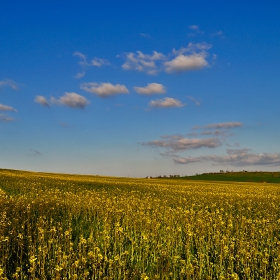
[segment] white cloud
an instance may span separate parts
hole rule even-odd
[[[169,152],[176,152],[180,151],[196,149],[204,147],[211,148],[215,148],[221,145],[220,139],[216,138],[210,138],[200,139],[192,138],[192,139],[181,137],[183,136],[165,136],[166,140],[156,140],[144,143],[142,144],[157,147],[166,148]]]
[[[0,104],[0,111],[17,111],[17,110],[10,106],[8,106]]]
[[[134,87],[134,89],[137,93],[146,95],[157,94],[164,94],[166,91],[165,87],[161,84],[155,83],[150,83],[145,87]]]
[[[140,51],[138,51],[135,53],[129,52],[131,53],[126,54],[125,58],[126,62],[121,67],[125,70],[135,70],[141,72],[145,72],[150,75],[156,75],[158,72],[158,67],[156,63],[158,61],[164,60],[166,56],[161,53],[154,51],[152,55],[145,54]]]
[[[64,96],[60,97],[59,99],[51,98],[51,102],[55,104],[60,104],[73,108],[77,108],[81,109],[85,108],[86,105],[89,104],[89,101],[84,97],[76,93],[72,92],[66,92]]]
[[[149,102],[149,106],[151,107],[162,108],[181,107],[185,106],[182,102],[176,99],[167,97],[166,98],[157,100],[153,100]]]
[[[38,95],[37,95],[34,100],[37,104],[38,103],[43,106],[50,106],[50,105],[46,98],[42,96]]]
[[[172,142],[172,146],[173,150],[183,150],[196,149],[204,147],[211,148],[215,148],[221,145],[221,143],[219,139],[215,138],[197,139],[193,139],[184,138],[180,139],[176,140],[178,141]]]
[[[170,61],[166,62],[165,63],[165,70],[167,73],[180,72],[193,70],[197,70],[205,67],[209,65],[205,58],[205,53],[199,53],[201,54],[196,53],[198,54],[184,55],[182,54],[177,56],[177,57]]]
[[[178,72],[201,69],[210,65],[205,58],[209,56],[207,51],[213,46],[211,44],[203,43],[190,43],[185,47],[183,47],[177,50],[173,49],[169,55],[165,55],[159,52],[155,51],[151,54],[145,54],[140,51],[127,53],[124,58],[126,62],[121,66],[125,70],[135,70],[140,72],[144,72],[150,75],[157,75],[159,71],[164,71],[168,73]]]
[[[194,126],[193,129],[226,129],[238,127],[242,127],[244,125],[240,122],[226,122],[224,123],[208,124],[209,125],[201,126]]]
[[[17,82],[15,82],[12,80],[6,79],[2,79],[4,80],[0,81],[0,88],[3,87],[7,86],[8,87],[13,88],[11,89],[17,90],[19,89],[16,83]]]
[[[9,115],[4,114],[0,114],[0,122],[11,122],[15,120],[14,118],[7,116]]]
[[[124,94],[128,94],[129,92],[126,86],[118,84],[114,85],[110,83],[85,83],[81,84],[80,88],[88,92],[95,94],[100,97],[106,97],[114,95],[123,93]]]
[[[180,72],[194,70],[202,69],[203,68],[209,66],[209,64],[206,59],[208,55],[207,50],[209,50],[212,46],[211,44],[203,43],[199,43],[195,44],[193,43],[189,43],[187,47],[183,47],[177,50],[173,49],[172,53],[175,58],[171,60],[164,63],[164,68],[167,73]]]
[[[186,158],[182,157],[178,157],[173,159],[175,163],[183,164],[187,164],[195,162],[209,161],[215,164],[220,165],[243,166],[267,165],[277,166],[280,165],[280,154],[276,153],[272,154],[266,153],[257,154],[248,152],[251,150],[246,148],[244,149],[227,149],[227,155],[223,156],[210,155],[197,157],[188,157]]]

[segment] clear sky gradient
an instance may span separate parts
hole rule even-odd
[[[280,169],[280,86],[280,1],[121,1],[75,1],[15,1],[1,2],[0,17],[0,168],[73,173],[139,177],[176,174],[185,175],[223,170],[268,170],[275,171]]]

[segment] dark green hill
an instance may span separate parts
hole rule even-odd
[[[193,176],[187,176],[178,178],[178,179],[193,180],[197,180],[218,181],[228,181],[245,182],[249,182],[276,183],[280,183],[280,172],[227,172],[223,173],[206,173],[200,174]]]

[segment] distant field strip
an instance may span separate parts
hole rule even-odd
[[[176,180],[155,180],[53,174],[0,170],[0,279],[173,279],[280,279],[280,184],[207,182]]]

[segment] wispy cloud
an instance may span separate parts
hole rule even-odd
[[[179,155],[188,150],[194,150],[202,148],[209,148],[214,149],[219,147],[226,143],[226,139],[231,135],[229,131],[233,128],[242,126],[242,123],[238,122],[224,122],[226,123],[207,124],[209,125],[195,127],[195,129],[202,129],[202,131],[188,133],[186,137],[180,134],[178,135],[169,135],[161,136],[161,139],[142,143],[142,145],[147,145],[153,147],[159,148],[164,151],[159,154],[166,156],[172,156],[175,163],[187,164],[190,163],[211,160],[218,162],[219,158],[222,162],[223,157],[215,156],[183,157]],[[239,157],[244,154],[248,153],[249,149],[238,150],[232,149],[228,149],[227,152],[229,158],[234,158],[238,154]]]
[[[231,147],[239,147],[240,145],[240,143],[236,142],[234,144],[230,144],[226,143],[226,146]]]
[[[55,104],[59,104],[67,106],[73,108],[84,109],[89,103],[89,101],[84,97],[74,92],[66,92],[64,96],[59,97],[59,99],[55,99],[54,97],[51,97],[51,102]]]
[[[71,126],[67,123],[63,122],[59,122],[60,126],[65,127],[63,128],[68,128]]]
[[[42,155],[42,153],[37,150],[31,149],[30,148],[31,155],[35,156],[40,155]]]
[[[200,28],[198,25],[191,25],[188,27],[191,31],[192,32],[188,34],[188,36],[193,37],[201,35],[205,34],[204,33]]]
[[[219,123],[209,124],[201,126],[195,126],[191,128],[194,130],[198,130],[198,132],[194,132],[187,134],[190,135],[197,135],[206,136],[212,135],[218,137],[219,137],[225,141],[228,137],[233,135],[232,130],[232,129],[240,127],[241,127],[244,125],[240,122],[222,122],[224,123]]]
[[[77,73],[75,77],[76,79],[80,79],[80,78],[84,77],[84,76],[86,72],[84,71],[82,72]]]
[[[177,157],[173,159],[174,163],[181,164],[188,164],[192,163],[201,162],[202,160],[198,157]]]
[[[167,97],[163,99],[153,100],[149,102],[149,107],[156,108],[168,108],[177,107],[177,108],[185,106],[182,102],[176,99]]]
[[[167,151],[174,153],[174,152],[178,152],[188,150],[198,149],[203,147],[210,148],[215,148],[222,145],[221,141],[217,138],[207,138],[203,139],[193,138],[192,139],[183,137],[181,136],[166,136],[161,140],[156,140],[148,142],[142,143],[143,145],[147,145],[155,147],[159,147],[167,149]]]
[[[43,106],[49,107],[50,105],[46,98],[42,96],[38,95],[37,95],[34,100],[34,102],[35,102]]]
[[[0,114],[0,122],[11,122],[16,120],[14,118],[7,116],[9,115],[4,114]]]
[[[242,127],[244,125],[240,122],[223,122],[225,123],[220,123],[210,124],[203,126],[194,126],[193,129],[226,129],[238,127]]]
[[[73,54],[73,56],[76,56],[80,58],[81,60],[77,63],[82,66],[86,66],[88,65],[87,60],[87,59],[86,55],[82,54],[81,52],[75,51]]]
[[[196,106],[200,106],[202,104],[200,102],[193,97],[192,96],[188,96],[188,99],[192,101],[194,103],[195,103]]]
[[[118,84],[114,85],[110,83],[84,83],[82,84],[81,84],[80,88],[90,93],[96,94],[97,96],[102,97],[106,97],[118,94],[128,94],[129,92],[126,86]]]
[[[231,135],[228,131],[222,130],[218,130],[218,129],[216,130],[211,130],[203,131],[198,134],[203,135],[214,135],[218,137],[219,136],[227,136]]]
[[[73,53],[73,56],[76,56],[80,58],[80,61],[78,63],[82,68],[82,72],[77,73],[75,77],[76,79],[80,79],[81,78],[85,75],[87,67],[88,67],[88,64],[87,59],[85,55],[77,51]]]
[[[224,35],[222,31],[216,31],[213,33],[209,35],[212,37],[219,37],[224,38]]]
[[[87,57],[87,56],[80,52],[77,51],[73,53],[73,56],[76,56],[81,59],[80,60],[78,63],[81,67],[82,68],[82,72],[77,73],[75,77],[75,78],[79,79],[83,77],[85,74],[87,69],[92,66],[99,67],[103,66],[110,65],[110,62],[106,59],[97,58],[97,57],[88,62]]]
[[[9,115],[2,113],[0,113],[0,122],[12,122],[16,120],[14,118],[9,116]],[[12,111],[16,112],[17,110],[10,106],[5,105],[1,104],[0,105],[0,111],[4,111],[9,112],[7,111]]]
[[[203,156],[195,157],[178,157],[173,159],[175,163],[182,164],[188,164],[196,162],[202,162],[204,161],[219,165],[243,166],[253,166],[257,165],[272,166],[276,166],[280,165],[280,154],[278,153],[268,154],[270,153],[262,153],[258,154],[250,152],[249,153],[250,149],[227,149],[227,155],[222,156],[212,155]]]
[[[143,37],[147,38],[151,38],[151,35],[146,33],[140,33],[140,36]]]
[[[200,29],[198,25],[192,25],[188,27],[190,28],[189,29],[197,31],[201,30]]]
[[[16,113],[17,110],[10,106],[8,106],[0,104],[0,111],[15,111]]]
[[[178,50],[174,49],[172,51],[173,54],[177,56],[177,55],[181,55],[186,53],[193,54],[198,53],[204,51],[206,51],[212,48],[212,46],[211,44],[203,43],[194,43],[190,42],[186,47],[182,47],[179,49]]]
[[[134,87],[134,89],[137,93],[145,95],[160,94],[164,94],[166,91],[165,87],[161,84],[155,83],[150,83],[145,87]]]
[[[211,37],[217,37],[224,38],[224,35],[222,31],[221,30],[215,31],[211,33],[209,33],[202,31],[201,28],[197,25],[191,25],[188,27],[191,32],[191,33],[188,34],[189,37],[195,37],[199,36],[204,35],[204,34]],[[208,33],[206,34],[204,33]]]
[[[97,58],[94,58],[92,61],[91,59],[90,66],[102,67],[100,66],[110,65],[109,61],[105,59]]]
[[[19,89],[17,83],[12,80],[8,79],[2,79],[4,80],[0,81],[0,88],[5,87],[9,87],[15,90],[18,90]]]

